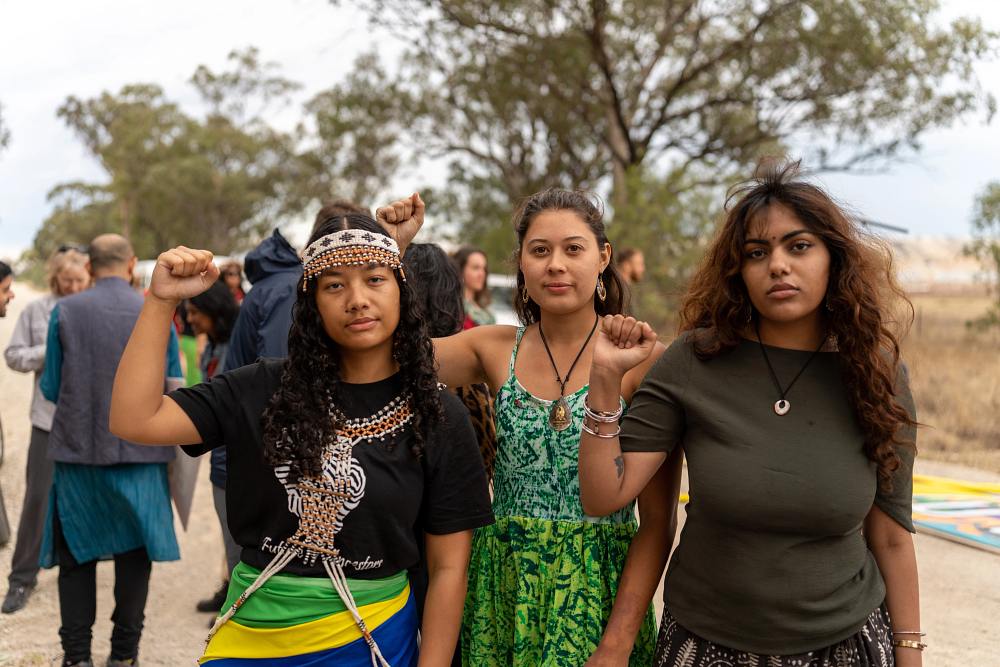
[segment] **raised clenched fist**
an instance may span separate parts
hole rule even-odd
[[[163,253],[159,256],[153,271],[148,296],[169,301],[178,301],[198,295],[205,291],[218,279],[220,272],[213,260],[213,253],[206,250],[198,250],[179,246]]]
[[[418,193],[414,193],[409,198],[398,201],[390,205],[379,207],[376,211],[376,219],[397,243],[402,254],[416,235],[424,221],[425,206]]]
[[[598,333],[593,360],[593,366],[622,376],[630,370],[647,360],[655,347],[657,335],[647,323],[637,321],[633,318],[620,315],[606,315],[602,323],[601,329]]]

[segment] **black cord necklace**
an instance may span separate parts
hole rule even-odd
[[[825,338],[803,366],[787,388],[782,389],[767,355],[765,347],[761,340],[759,332],[759,321],[755,321],[755,329],[760,347],[772,378],[781,398],[774,405],[775,412],[780,416],[786,415],[790,408],[790,403],[785,397],[788,392],[799,378],[814,358],[815,358],[826,342]]]
[[[565,379],[561,378],[546,341],[540,320],[539,329],[540,336],[560,385],[560,396],[557,401],[553,402],[548,419],[550,427],[556,431],[562,431],[568,428],[572,422],[571,412],[568,404],[564,397],[566,384],[572,372],[583,353],[595,331],[600,318],[595,316],[595,323],[584,344],[570,368]]]

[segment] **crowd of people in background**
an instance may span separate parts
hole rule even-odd
[[[49,293],[23,308],[4,357],[12,370],[35,374],[24,498],[3,613],[14,613],[28,604],[40,568],[57,567],[64,667],[90,667],[98,560],[115,560],[110,667],[137,666],[152,563],[180,559],[171,510],[171,460],[210,454],[212,499],[223,537],[219,553],[184,556],[224,562],[220,585],[191,609],[211,614],[203,663],[217,667],[336,665],[540,667],[583,665],[875,667],[919,665],[922,650],[910,503],[916,419],[883,294],[897,289],[877,248],[794,163],[766,159],[734,196],[682,303],[680,337],[664,346],[649,324],[630,318],[630,287],[644,281],[645,259],[640,248],[612,248],[597,196],[552,188],[522,200],[511,218],[517,242],[510,304],[521,325],[496,325],[486,251],[463,245],[450,256],[436,244],[416,242],[425,207],[417,194],[374,211],[342,199],[324,202],[301,253],[276,230],[242,260],[216,265],[209,251],[177,247],[159,255],[146,295],[131,288],[136,259],[128,240],[112,234],[58,248],[45,266]],[[675,553],[678,501],[685,455],[693,501]],[[13,297],[11,268],[0,262],[0,317]],[[658,629],[651,600],[666,567],[663,612]]]

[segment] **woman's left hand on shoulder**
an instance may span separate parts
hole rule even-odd
[[[606,315],[602,323],[601,329],[597,334],[597,338],[592,365],[595,370],[605,371],[618,376],[623,376],[633,368],[640,365],[648,359],[656,347],[657,335],[647,323],[638,321],[633,318],[620,315]]]

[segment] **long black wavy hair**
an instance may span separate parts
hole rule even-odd
[[[225,343],[229,341],[239,313],[239,306],[228,287],[223,281],[219,280],[212,285],[208,290],[187,300],[192,305],[199,311],[207,315],[213,322],[213,331],[210,337],[216,344]]]
[[[335,409],[349,400],[341,380],[340,349],[325,331],[322,316],[316,304],[315,293],[318,281],[299,278],[281,384],[261,418],[264,433],[265,459],[271,467],[288,463],[292,479],[320,474],[322,467],[322,455],[326,445],[335,435],[340,417],[331,420],[329,416],[328,393]],[[421,458],[428,435],[443,421],[443,406],[440,399],[432,346],[421,301],[410,284],[404,281],[401,272],[394,270],[400,294],[400,317],[394,336],[393,355],[399,366],[403,384],[412,395],[411,450],[414,457]],[[315,228],[309,243],[329,234],[347,229],[358,229],[385,236],[386,232],[376,221],[361,213],[350,213],[330,218]]]
[[[415,280],[416,291],[422,296],[425,312],[428,317],[428,327],[432,338],[446,337],[462,331],[465,320],[462,283],[460,273],[454,261],[437,245],[430,243],[412,243],[407,247],[404,263],[409,280]]]

